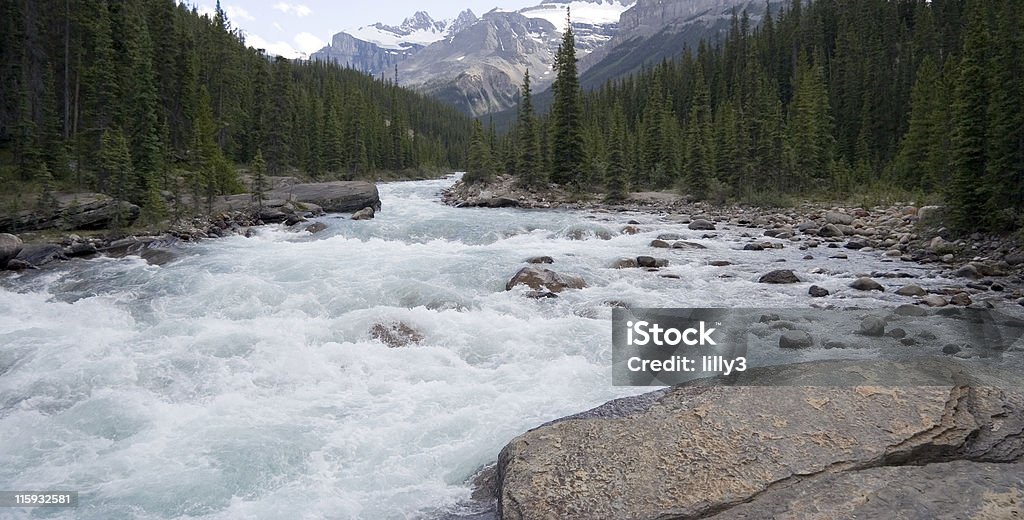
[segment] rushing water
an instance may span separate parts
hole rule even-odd
[[[59,268],[3,278],[0,291],[0,490],[78,490],[82,501],[77,509],[0,510],[0,515],[98,519],[241,518],[418,518],[454,508],[470,496],[467,478],[495,457],[506,441],[535,425],[646,389],[610,385],[610,300],[648,307],[709,306],[808,306],[807,284],[772,286],[755,283],[760,273],[782,266],[837,293],[826,301],[870,305],[896,297],[887,294],[856,295],[845,287],[855,274],[881,269],[927,272],[904,264],[882,264],[880,254],[849,251],[850,259],[837,263],[821,250],[808,262],[795,247],[761,252],[739,251],[743,229],[720,230],[715,239],[659,219],[658,215],[450,208],[439,204],[438,192],[452,180],[382,184],[383,211],[371,222],[327,215],[328,230],[314,235],[277,226],[261,227],[255,237],[211,240],[183,248],[182,259],[159,268],[134,257],[70,262]],[[584,276],[590,287],[535,301],[503,287],[528,256],[552,255],[555,270]],[[653,250],[673,263],[661,273],[677,273],[682,279],[668,279],[642,269],[608,269],[615,258],[650,254],[649,241],[661,232],[677,232],[709,248],[701,251]],[[401,321],[424,334],[418,346],[391,349],[370,337],[369,328],[379,322]],[[642,222],[640,235],[618,233],[630,218]],[[733,267],[710,267],[708,260],[733,260]],[[609,241],[593,237],[602,231],[613,235]]]

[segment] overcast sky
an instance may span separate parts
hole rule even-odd
[[[498,6],[504,9],[514,9],[539,4],[540,0],[337,0],[222,0],[222,4],[233,27],[242,29],[250,46],[266,49],[270,53],[292,58],[318,50],[329,42],[332,35],[345,29],[381,22],[390,25],[397,25],[417,11],[426,11],[436,20],[452,18],[468,7],[478,16]],[[197,6],[201,12],[212,13],[216,0],[185,0],[184,3]]]

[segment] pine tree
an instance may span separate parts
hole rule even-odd
[[[986,200],[985,213],[989,217],[985,224],[992,229],[1001,229],[1013,224],[1015,219],[1024,213],[1024,35],[1020,2],[1001,1],[996,12],[995,42],[988,68],[991,72],[989,84],[990,94],[987,114],[988,124],[985,150],[986,154],[985,174],[982,182]]]
[[[806,191],[813,187],[813,181],[830,178],[834,141],[827,89],[822,65],[811,61],[809,56],[804,56],[797,72],[797,83],[788,130],[789,165],[792,177],[785,185],[787,190]]]
[[[480,121],[476,119],[473,126],[473,132],[471,137],[467,171],[463,177],[464,182],[471,184],[487,182],[493,177],[494,173],[493,159],[487,136],[483,130]]]
[[[616,103],[612,113],[612,120],[608,142],[608,165],[604,181],[606,194],[606,200],[613,201],[624,200],[627,196],[628,189],[625,150],[626,133],[624,120],[625,118],[621,104]]]
[[[253,159],[250,166],[252,171],[252,176],[251,193],[253,201],[257,204],[259,208],[263,208],[263,202],[266,198],[267,184],[266,172],[267,168],[265,160],[263,158],[261,149],[257,148],[256,154]]]
[[[947,147],[946,138],[948,131],[945,122],[945,115],[948,110],[942,73],[932,58],[928,55],[919,68],[911,96],[911,109],[909,121],[909,128],[902,140],[899,152],[893,164],[895,178],[904,185],[920,187],[928,191],[945,185],[947,164]]]
[[[532,100],[529,71],[528,69],[524,75],[520,98],[517,133],[518,139],[516,169],[521,184],[529,187],[542,185],[545,180],[540,162],[540,144],[538,138]]]
[[[551,181],[565,185],[573,185],[578,188],[583,166],[585,160],[581,127],[582,104],[577,69],[574,35],[570,18],[567,11],[567,22],[562,41],[557,51],[555,61],[556,78],[552,88],[555,96],[551,112],[551,148],[558,151],[551,155],[552,166],[551,173]]]
[[[694,80],[694,93],[687,128],[686,173],[686,186],[690,195],[698,199],[706,198],[713,173],[711,137],[710,92],[704,76],[702,67],[698,63]]]
[[[986,145],[989,90],[987,68],[990,40],[985,11],[985,1],[975,0],[969,3],[969,23],[966,29],[963,51],[959,67],[959,80],[956,86],[954,108],[956,122],[953,134],[952,158],[953,174],[949,189],[949,196],[954,224],[964,230],[972,228],[982,221],[987,196],[986,187],[979,182],[986,172]]]

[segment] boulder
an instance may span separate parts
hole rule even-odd
[[[148,264],[153,265],[162,266],[176,260],[179,256],[178,252],[164,248],[146,248],[140,252],[140,257],[145,260]]]
[[[525,285],[534,290],[546,289],[554,293],[559,293],[566,289],[581,289],[587,286],[586,282],[582,278],[575,276],[561,274],[551,270],[532,266],[528,266],[521,269],[506,283],[506,291],[510,291],[514,287],[518,285]]]
[[[56,260],[67,260],[62,247],[54,244],[33,244],[24,246],[15,258],[36,267],[42,266]]]
[[[322,222],[316,222],[311,224],[304,229],[308,232],[314,234],[327,229],[327,225]]]
[[[663,240],[658,239],[654,239],[650,244],[649,243],[650,247],[659,248],[670,248],[671,244]]]
[[[0,269],[4,268],[9,260],[14,259],[20,252],[24,245],[21,239],[14,235],[6,233],[0,233]]]
[[[921,301],[930,307],[945,307],[949,303],[943,296],[932,294],[930,294],[923,297]]]
[[[808,294],[812,297],[824,297],[829,296],[830,292],[826,289],[816,285],[812,285],[809,289]]]
[[[902,287],[896,291],[896,294],[901,296],[916,297],[921,297],[926,295],[928,293],[924,289],[919,286],[911,284]]]
[[[664,259],[660,259],[648,256],[638,256],[636,259],[637,264],[639,267],[650,268],[659,268],[668,266],[669,264],[668,260]]]
[[[799,349],[812,347],[814,343],[811,335],[805,331],[797,330],[788,330],[783,332],[779,340],[779,347],[789,349]]]
[[[379,211],[381,206],[379,193],[375,184],[361,181],[333,181],[333,182],[299,184],[269,192],[267,198],[291,200],[303,203],[311,203],[320,206],[324,211],[342,213],[354,212],[367,207]]]
[[[364,208],[352,214],[351,219],[354,220],[366,220],[373,219],[375,215],[375,210],[371,207],[364,207]]]
[[[840,237],[844,236],[843,232],[834,224],[827,224],[818,230],[818,236],[823,237]]]
[[[863,318],[860,324],[860,333],[863,335],[873,337],[882,337],[885,333],[886,321],[882,318],[875,316],[868,316]]]
[[[918,224],[925,227],[934,227],[940,225],[945,215],[945,207],[941,206],[929,205],[931,206],[923,206],[919,208],[917,214],[918,220]]]
[[[800,279],[794,274],[792,270],[774,270],[760,277],[758,281],[760,283],[773,284],[786,284],[799,283]]]
[[[39,268],[23,260],[15,258],[8,261],[6,267],[6,269],[14,271],[25,270],[37,269]]]
[[[553,264],[554,262],[553,258],[549,256],[537,256],[526,259],[526,263],[533,264]]]
[[[693,230],[714,230],[716,229],[715,225],[711,222],[707,220],[703,219],[695,219],[688,225],[688,229]]]
[[[830,211],[825,214],[825,221],[829,224],[838,225],[836,224],[846,225],[850,225],[854,222],[855,218],[854,216],[834,211]]]
[[[373,325],[369,332],[372,337],[380,341],[391,348],[404,347],[409,345],[418,343],[424,339],[424,335],[403,322],[382,322]]]
[[[1006,256],[1004,260],[1011,266],[1016,266],[1024,264],[1024,251],[1019,251],[1010,254]]]
[[[849,287],[857,290],[866,291],[875,290],[884,292],[884,287],[873,279],[866,277],[860,277],[850,284]]]
[[[640,267],[639,266],[635,258],[621,258],[614,261],[610,267],[615,269],[632,268]]]
[[[674,249],[680,249],[701,250],[708,249],[703,245],[698,243],[686,241],[676,241],[670,246]]]
[[[989,374],[946,356],[918,362],[818,362],[750,370],[737,376],[739,387],[721,388],[702,381],[609,402],[598,408],[540,426],[510,441],[498,456],[497,515],[504,520],[568,518],[713,518],[717,519],[790,518],[903,518],[907,519],[1016,518],[1021,502],[1020,478],[1024,451],[1024,398],[1017,379]],[[807,386],[806,381],[861,381],[866,370],[870,377],[930,386]],[[930,372],[963,372],[972,386],[935,383]]]
[[[965,292],[960,292],[949,298],[949,303],[956,306],[967,306],[971,305],[972,301],[969,294]]]

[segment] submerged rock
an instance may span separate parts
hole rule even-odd
[[[870,291],[875,290],[884,292],[884,287],[873,279],[866,277],[861,277],[852,282],[849,286],[854,289],[864,291]]]
[[[391,348],[404,347],[409,345],[418,343],[424,339],[424,335],[403,322],[399,322],[378,323],[373,325],[369,332],[372,337],[380,341]]]
[[[537,256],[526,259],[526,263],[535,264],[552,264],[555,262],[551,256]]]
[[[521,269],[506,283],[506,291],[510,291],[514,287],[518,285],[525,285],[535,290],[547,289],[553,293],[559,293],[566,289],[581,289],[587,286],[586,282],[580,277],[576,276],[561,274],[551,270],[532,266],[528,266]]]
[[[813,346],[814,342],[812,336],[805,331],[795,330],[786,330],[780,337],[779,344],[779,348],[794,349],[808,348]]]
[[[371,207],[366,207],[356,212],[351,216],[351,220],[366,220],[373,219],[375,215],[375,210]]]
[[[794,274],[792,270],[774,270],[760,277],[759,283],[774,284],[786,284],[799,283],[800,279]]]

